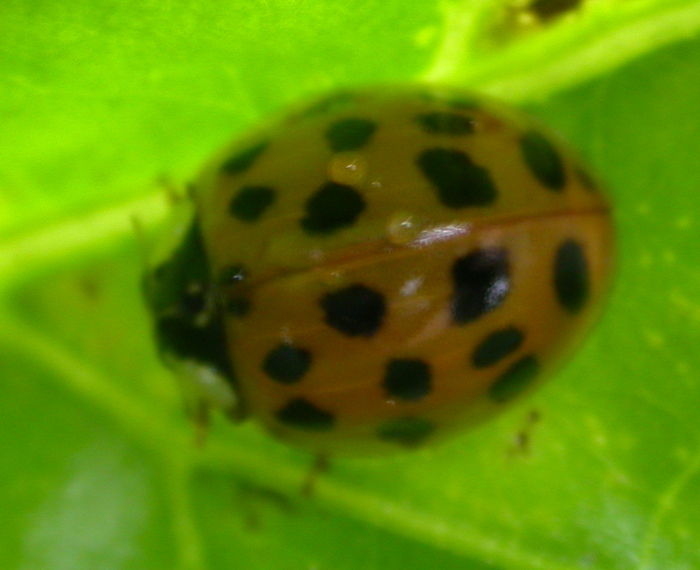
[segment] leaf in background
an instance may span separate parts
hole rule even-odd
[[[0,278],[4,284],[0,320],[0,458],[0,563],[21,570],[77,568],[288,568],[653,569],[692,568],[700,565],[698,404],[700,300],[697,95],[700,91],[700,42],[690,40],[663,47],[697,32],[700,4],[688,1],[588,2],[572,13],[539,25],[513,4],[509,10],[494,2],[262,2],[64,3],[9,0],[0,9],[3,38],[0,114]],[[190,175],[217,146],[249,124],[305,94],[337,86],[425,78],[481,88],[524,103],[573,142],[609,184],[616,199],[620,241],[619,277],[604,321],[565,372],[534,397],[493,422],[440,447],[390,458],[335,461],[332,472],[319,478],[313,500],[298,496],[310,459],[272,440],[253,424],[234,426],[218,420],[204,449],[194,447],[192,428],[183,419],[174,381],[156,360],[139,292],[141,255],[129,221],[133,213],[150,229],[168,208],[156,181],[163,173],[178,181]]]

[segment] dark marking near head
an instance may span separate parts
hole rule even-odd
[[[210,289],[206,283],[196,282],[191,282],[182,293],[178,309],[180,315],[193,321],[198,319],[204,313],[208,311],[212,298]]]
[[[325,136],[330,148],[334,152],[341,152],[358,150],[367,145],[377,128],[377,124],[373,121],[359,118],[346,118],[338,121],[330,125],[326,131]]]
[[[214,292],[209,283],[209,266],[198,224],[193,222],[169,260],[159,266],[151,273],[147,273],[144,280],[145,295],[150,309],[154,316],[156,341],[161,354],[171,356],[179,360],[191,360],[214,368],[231,383],[235,384],[233,371],[228,355],[228,344],[221,315],[215,311]]]
[[[241,221],[246,222],[254,222],[258,220],[273,203],[275,199],[275,192],[271,187],[265,186],[244,186],[232,199],[229,206],[229,210],[232,216]]]
[[[503,373],[489,389],[489,395],[492,400],[501,403],[509,401],[518,396],[531,386],[538,376],[540,369],[537,359],[532,355],[527,355],[516,362]]]
[[[305,207],[306,216],[300,222],[304,231],[309,234],[324,235],[331,234],[339,230],[353,225],[365,208],[365,202],[361,194],[353,187],[328,181],[307,200]]]
[[[263,363],[263,371],[272,379],[282,384],[289,385],[294,384],[300,381],[309,369],[311,364],[311,355],[309,351],[295,347],[286,343],[282,343],[268,353]]]
[[[225,377],[230,384],[235,385],[235,378],[229,357],[227,340],[222,319],[218,317],[214,318],[204,326],[197,326],[188,319],[176,317],[163,317],[156,320],[156,337],[159,348],[162,354],[171,355],[180,360],[191,360],[201,364],[212,366],[221,376]]]
[[[523,135],[520,142],[521,149],[525,162],[536,179],[547,188],[554,191],[561,191],[566,183],[566,178],[563,161],[555,146],[545,137],[534,129]]]
[[[378,331],[382,324],[386,311],[386,305],[383,295],[361,284],[356,284],[325,295],[321,300],[320,304],[325,314],[325,323],[342,333],[349,336],[358,336],[371,337]]]
[[[441,135],[456,136],[470,134],[474,133],[474,121],[472,117],[450,112],[434,112],[430,113],[419,114],[415,119],[424,132],[433,135]]]
[[[486,206],[491,204],[497,199],[497,192],[493,182],[487,170],[473,163],[466,153],[458,149],[432,148],[422,152],[416,160],[417,166],[437,191],[439,200],[444,206],[454,209],[469,207]]]
[[[191,361],[211,368],[236,390],[237,383],[229,355],[227,337],[222,316],[216,308],[214,287],[210,285],[210,270],[199,226],[193,221],[169,259],[144,276],[144,294],[155,323],[154,332],[159,353],[167,365],[173,365],[172,361]],[[237,411],[243,413],[242,408]]]
[[[406,401],[416,401],[421,399],[430,393],[431,389],[431,373],[429,365],[420,360],[414,359],[393,359],[388,364],[383,382],[383,386],[389,396]]]
[[[276,414],[276,418],[282,423],[288,426],[308,431],[318,431],[320,432],[332,430],[335,424],[335,418],[333,414],[319,408],[313,404],[302,398],[297,398],[290,401],[281,409]]]
[[[571,313],[578,313],[586,304],[589,297],[589,272],[586,257],[582,245],[570,238],[561,244],[557,251],[554,267],[554,285],[558,301],[562,307]]]
[[[436,427],[432,421],[426,419],[411,417],[406,417],[388,421],[381,425],[376,432],[379,439],[397,444],[407,448],[415,448],[420,446],[435,431]]]
[[[242,173],[249,169],[262,152],[269,146],[269,141],[265,141],[255,144],[238,153],[224,162],[221,167],[222,172],[229,175],[234,175]]]
[[[481,342],[472,355],[472,363],[475,368],[483,368],[496,364],[520,348],[524,339],[523,333],[517,327],[508,327],[492,333]]]
[[[145,296],[150,309],[157,317],[164,314],[177,315],[194,320],[207,305],[209,274],[209,266],[198,224],[193,222],[169,259],[145,275],[143,284]]]
[[[510,276],[507,250],[500,248],[483,248],[457,259],[452,268],[452,277],[454,292],[451,306],[454,323],[463,324],[473,321],[482,315],[495,309],[503,302],[510,290]]]

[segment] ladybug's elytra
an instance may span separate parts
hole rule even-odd
[[[379,453],[421,446],[491,416],[544,379],[597,318],[611,276],[613,232],[608,199],[567,147],[529,118],[487,98],[457,89],[423,86],[371,88],[337,92],[259,128],[223,150],[203,170],[145,277],[146,298],[154,319],[160,351],[167,363],[181,372],[192,398],[201,405],[219,408],[238,419],[252,415],[277,436],[291,444],[320,453]]]

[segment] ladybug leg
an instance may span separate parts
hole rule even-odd
[[[149,245],[145,230],[144,225],[141,219],[134,213],[130,217],[130,221],[135,235],[140,247],[141,253],[144,259],[144,266],[147,262],[146,258],[147,256],[146,254],[149,248]]]
[[[184,200],[190,198],[192,194],[191,187],[191,183],[184,186],[175,182],[166,174],[162,174],[158,177],[157,182],[158,186],[160,186],[164,193],[167,201],[171,207],[175,207]]]
[[[231,407],[225,409],[224,412],[226,416],[231,422],[236,423],[240,423],[246,420],[249,416],[248,411],[244,404],[243,400],[239,398],[235,402]]]
[[[328,452],[322,452],[317,454],[307,474],[301,489],[302,496],[309,498],[313,496],[313,495],[318,477],[330,470],[330,456]]]
[[[246,528],[250,533],[262,530],[262,519],[266,509],[270,507],[284,514],[293,514],[295,511],[295,506],[288,496],[272,488],[261,486],[242,480],[235,483],[235,489],[243,520]]]
[[[541,414],[538,410],[533,409],[528,414],[523,425],[516,434],[514,434],[508,455],[513,458],[518,456],[522,457],[526,456],[531,452],[531,448],[533,433],[535,426],[541,419]]]
[[[194,442],[197,447],[202,448],[205,444],[209,433],[210,421],[210,407],[203,399],[194,404],[190,414],[195,426],[195,431]]]

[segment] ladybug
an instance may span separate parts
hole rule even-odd
[[[196,409],[219,408],[236,420],[254,416],[274,435],[295,446],[319,453],[382,453],[421,447],[485,420],[542,382],[596,320],[610,280],[614,237],[608,198],[571,151],[535,121],[489,98],[454,88],[418,85],[341,90],[269,122],[223,149],[203,170],[179,208],[144,276],[145,293],[162,359],[179,373]]]

